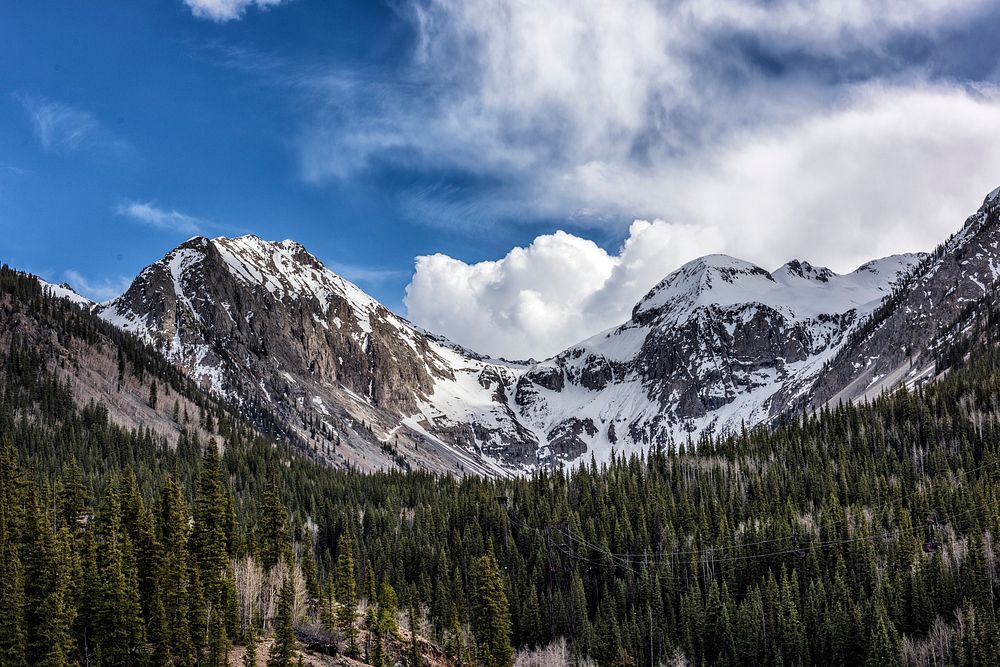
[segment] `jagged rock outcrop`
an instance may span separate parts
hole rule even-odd
[[[332,272],[295,241],[267,242],[255,237],[191,239],[145,269],[119,299],[94,307],[104,319],[148,340],[201,385],[238,403],[247,399],[269,407],[331,463],[368,469],[397,465],[493,474],[579,460],[590,453],[603,460],[613,450],[629,452],[769,422],[781,415],[932,378],[934,337],[988,292],[1000,275],[1000,195],[995,190],[962,229],[930,255],[898,255],[873,261],[844,276],[796,259],[772,272],[723,254],[699,258],[668,275],[637,303],[628,322],[590,338],[545,361],[523,364],[485,358],[411,324]]]
[[[814,409],[826,404],[871,397],[884,390],[903,385],[912,385],[932,378],[938,372],[933,355],[937,336],[946,330],[964,311],[989,294],[1000,276],[1000,187],[989,194],[975,214],[969,217],[959,231],[924,258],[891,299],[881,306],[864,325],[859,328],[818,379],[809,397],[808,406]]]
[[[194,237],[142,271],[121,297],[97,309],[102,318],[151,342],[200,384],[237,402],[250,395],[264,401],[315,443],[316,449],[338,463],[367,468],[396,464],[413,464],[439,469],[493,470],[474,446],[501,445],[518,431],[511,423],[503,392],[491,391],[477,408],[481,415],[475,442],[443,443],[435,433],[454,435],[451,411],[469,391],[466,386],[513,385],[512,369],[503,364],[490,362],[419,330],[331,271],[295,241],[267,242],[251,235],[235,239]]]
[[[834,355],[854,328],[866,318],[922,258],[917,255],[899,255],[872,262],[845,276],[801,261],[790,262],[772,273],[750,263],[727,256],[715,255],[697,259],[667,276],[636,305],[629,322],[594,337],[529,370],[521,379],[515,396],[523,423],[546,434],[553,451],[542,453],[571,459],[579,452],[637,449],[740,428],[771,419],[787,407],[787,398],[807,391],[827,360]]]

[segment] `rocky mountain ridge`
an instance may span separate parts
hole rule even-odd
[[[564,436],[556,439],[563,456],[574,458],[589,450],[635,449],[737,430],[770,420],[781,413],[786,404],[773,401],[781,392],[806,392],[824,364],[842,345],[850,331],[871,312],[920,259],[920,255],[898,255],[871,262],[844,276],[800,261],[789,262],[772,273],[750,263],[720,254],[696,259],[667,276],[636,305],[629,322],[587,340],[527,371],[517,399],[526,422],[542,430]],[[576,424],[571,436],[565,425]]]
[[[981,207],[965,221],[961,229],[940,245],[915,268],[896,292],[852,337],[819,377],[807,403],[809,409],[845,400],[861,400],[901,385],[912,386],[931,379],[941,371],[935,359],[935,350],[943,341],[941,336],[958,337],[962,331],[953,331],[952,325],[971,307],[990,298],[1000,277],[1000,187],[987,195]]]
[[[628,322],[590,338],[545,361],[527,364],[486,358],[411,324],[330,270],[295,241],[266,242],[256,237],[191,239],[142,271],[121,298],[91,307],[104,319],[152,344],[203,387],[238,403],[246,397],[267,405],[331,464],[371,469],[398,466],[498,475],[579,460],[589,453],[602,460],[613,451],[635,451],[766,423],[789,411],[814,408],[834,400],[855,400],[900,383],[913,383],[937,374],[929,347],[934,336],[998,278],[997,216],[1000,197],[994,190],[961,230],[930,255],[897,255],[873,261],[844,276],[796,259],[772,272],[723,254],[701,257],[669,274],[637,303]]]
[[[436,436],[433,422],[425,430],[416,420],[433,394],[437,408],[476,406],[479,448],[490,448],[493,431],[506,428],[503,405],[475,404],[476,400],[491,402],[482,384],[511,382],[511,368],[503,362],[493,362],[431,337],[390,311],[349,282],[329,270],[294,241],[267,242],[251,235],[237,238],[192,238],[143,270],[121,297],[95,308],[100,317],[154,345],[204,387],[238,403],[250,395],[270,406],[332,463],[370,469],[402,464],[441,470],[464,470],[492,474],[501,472],[491,457],[482,455],[449,426],[447,441]]]

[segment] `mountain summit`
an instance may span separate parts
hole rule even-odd
[[[921,260],[921,255],[896,255],[869,263],[844,276],[794,260],[772,273],[750,263],[719,254],[692,261],[667,276],[635,306],[630,322],[593,337],[527,371],[519,387],[518,402],[526,424],[547,435],[565,457],[575,457],[589,450],[629,449],[725,432],[770,420],[780,414],[790,402],[781,396],[806,393],[825,363],[834,356],[852,330],[880,304]]]
[[[411,324],[329,269],[295,241],[268,242],[257,237],[192,238],[143,270],[119,299],[93,307],[103,319],[146,340],[203,387],[240,405],[265,406],[331,464],[373,469],[397,466],[496,474],[574,461],[589,453],[603,460],[613,450],[632,451],[766,423],[792,410],[815,409],[831,401],[852,400],[898,385],[926,380],[939,372],[932,347],[989,294],[1000,273],[999,188],[954,236],[929,255],[905,254],[874,260],[845,275],[796,259],[771,272],[733,256],[711,255],[694,260],[666,276],[635,305],[629,321],[590,338],[543,362],[518,363],[486,358]],[[48,285],[49,291],[80,299],[64,287]]]
[[[503,403],[493,403],[489,386],[511,381],[512,371],[502,363],[484,361],[439,338],[432,337],[386,309],[353,284],[326,268],[300,245],[292,241],[268,242],[252,235],[236,238],[192,238],[143,270],[122,296],[98,308],[100,317],[150,342],[203,386],[239,404],[248,395],[265,404],[313,443],[318,454],[337,464],[372,469],[403,461],[408,455],[410,464],[444,470],[496,471],[472,444],[488,448],[493,431],[509,426]],[[439,430],[435,417],[462,419],[469,409],[476,409],[481,427],[477,435],[448,432],[446,442],[431,432]],[[495,446],[511,444],[498,437]],[[431,409],[434,419],[423,416]]]

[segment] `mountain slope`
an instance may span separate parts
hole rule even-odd
[[[410,324],[325,267],[299,244],[290,241],[270,242],[249,236],[234,239],[194,237],[142,271],[122,297],[95,307],[101,318],[149,342],[203,387],[238,403],[251,399],[267,406],[319,456],[335,464],[371,469],[400,465],[491,474],[575,460],[588,452],[605,459],[612,449],[644,448],[770,420],[787,404],[774,396],[802,394],[852,331],[921,258],[909,254],[872,262],[845,276],[795,260],[772,273],[725,255],[701,258],[671,273],[635,306],[631,320],[532,367],[484,358]]]
[[[885,390],[904,384],[912,385],[932,377],[938,372],[933,351],[942,342],[938,334],[961,335],[949,328],[966,310],[992,294],[992,289],[1000,276],[1000,187],[988,194],[978,211],[968,218],[959,232],[953,235],[920,263],[894,296],[875,313],[840,352],[817,382],[809,404],[814,408],[826,403],[869,398]]]
[[[697,259],[667,276],[636,305],[629,322],[594,337],[529,370],[518,385],[517,402],[524,421],[548,439],[558,457],[574,458],[589,450],[605,457],[611,448],[628,449],[739,429],[744,422],[748,427],[775,417],[785,406],[773,400],[776,395],[806,391],[826,361],[834,355],[854,327],[868,315],[920,259],[918,255],[899,255],[872,262],[845,276],[795,260],[770,273],[750,263],[720,254]]]
[[[788,412],[866,396],[901,383],[912,384],[937,374],[938,337],[958,335],[955,323],[987,295],[1000,273],[1000,196],[995,190],[959,232],[930,255],[898,255],[873,261],[844,276],[796,259],[772,272],[723,254],[699,258],[668,275],[637,303],[628,322],[590,338],[543,362],[527,365],[486,358],[409,323],[330,270],[294,241],[268,242],[255,237],[191,239],[144,269],[121,298],[93,307],[100,317],[151,344],[202,387],[244,407],[250,417],[263,406],[316,456],[333,464],[369,470],[397,466],[493,475],[580,460],[588,452],[603,460],[614,450],[638,450],[767,423]],[[79,301],[65,285],[46,288]]]
[[[127,430],[146,435],[160,445],[173,447],[182,436],[199,436],[203,442],[213,436],[224,448],[233,429],[249,430],[249,425],[241,423],[232,406],[201,390],[172,364],[140,341],[95,317],[91,311],[95,304],[64,286],[54,286],[30,275],[0,266],[0,376],[22,389],[44,377],[56,378],[64,395],[70,396],[77,409],[96,408],[105,418]],[[257,415],[258,430],[283,439],[292,437],[269,412],[266,406],[253,403],[245,406]]]
[[[513,383],[516,366],[482,358],[416,328],[331,271],[294,241],[266,242],[252,235],[235,239],[194,237],[142,271],[123,296],[97,308],[101,318],[148,341],[204,387],[240,403],[250,396],[270,406],[322,456],[336,464],[372,469],[395,465],[494,473],[501,472],[489,458],[476,449],[495,454],[519,443],[519,427],[506,408],[503,386]],[[474,428],[457,427],[471,410],[477,415]]]

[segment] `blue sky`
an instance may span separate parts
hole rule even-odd
[[[85,3],[37,1],[5,4],[0,11],[0,259],[102,299],[115,295],[136,272],[194,233],[293,238],[383,302],[428,327],[490,353],[541,356],[626,318],[633,303],[662,276],[701,253],[727,252],[772,268],[795,256],[845,272],[873,256],[928,249],[958,226],[1000,180],[1000,9],[995,2],[740,0],[699,3],[682,0],[540,0],[534,3],[481,0],[173,0]]]
[[[405,185],[405,176],[361,174],[347,182],[308,183],[301,176],[295,145],[297,128],[310,113],[306,97],[254,73],[256,52],[316,66],[395,68],[412,36],[389,9],[376,3],[293,3],[270,12],[251,12],[242,20],[222,24],[197,18],[180,2],[104,3],[39,3],[7,3],[0,13],[0,73],[6,93],[0,101],[0,217],[4,260],[61,281],[67,269],[80,273],[92,286],[115,286],[195,232],[216,235],[256,233],[269,238],[295,237],[324,259],[350,265],[357,277],[370,276],[365,287],[397,305],[415,254],[443,247],[461,253],[465,238],[445,239],[435,230],[402,222],[405,216],[393,192]],[[167,212],[181,212],[189,224],[148,225],[118,211],[136,201]],[[49,123],[44,135],[37,123]]]

